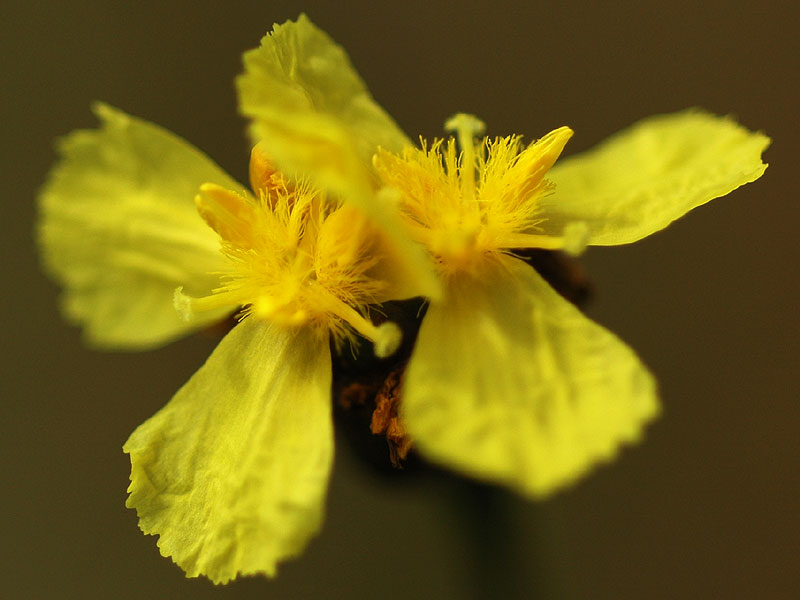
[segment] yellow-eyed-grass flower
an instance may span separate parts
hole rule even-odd
[[[367,210],[300,177],[290,178],[275,170],[261,143],[253,148],[250,167],[251,191],[245,190],[189,144],[151,124],[99,103],[94,109],[104,124],[101,129],[73,132],[60,143],[61,158],[40,196],[39,239],[46,268],[64,286],[63,309],[69,319],[83,326],[88,343],[101,348],[148,349],[237,313],[239,321],[198,371],[159,412],[135,430],[123,447],[132,462],[128,506],[136,509],[143,532],[159,535],[158,546],[191,576],[204,575],[221,584],[241,574],[275,574],[277,562],[298,554],[320,526],[333,455],[330,348],[361,337],[373,342],[376,356],[390,356],[399,345],[402,333],[394,323],[373,324],[369,308],[393,298],[437,295],[437,283],[423,250],[402,235],[398,217],[373,197]]]
[[[528,248],[579,252],[587,245],[625,244],[645,237],[698,206],[762,175],[766,137],[699,110],[647,119],[588,153],[554,164],[572,132],[563,126],[526,147],[517,136],[484,140],[479,119],[462,113],[447,122],[458,138],[415,147],[371,97],[341,48],[303,16],[279,26],[245,57],[245,72],[237,81],[239,103],[256,146],[251,163],[252,197],[198,153],[161,130],[101,106],[105,130],[73,134],[64,146],[65,158],[42,195],[42,243],[49,270],[66,285],[66,313],[85,326],[89,339],[99,345],[144,348],[162,343],[245,306],[248,316],[231,331],[207,362],[162,411],[135,431],[125,446],[133,463],[129,505],[137,509],[144,532],[160,534],[159,546],[192,576],[202,573],[221,583],[241,573],[274,573],[276,562],[299,552],[319,525],[331,456],[329,335],[339,341],[358,334],[375,342],[377,354],[389,354],[399,336],[391,324],[376,327],[366,316],[368,305],[418,295],[430,301],[408,367],[400,382],[399,418],[419,454],[447,467],[539,497],[557,490],[641,435],[642,428],[659,410],[654,379],[629,348],[560,297],[521,257]],[[196,211],[190,200],[200,188]]]
[[[246,72],[238,81],[243,112],[252,119],[252,131],[279,151],[280,164],[301,170],[323,187],[356,196],[376,185],[402,212],[409,234],[429,250],[444,286],[444,297],[431,300],[401,386],[400,417],[416,448],[427,458],[477,477],[506,484],[530,496],[542,496],[574,480],[596,462],[613,457],[621,443],[639,439],[643,426],[659,412],[654,378],[626,345],[561,298],[536,272],[516,256],[528,249],[552,249],[577,254],[587,245],[627,244],[656,232],[690,210],[759,177],[766,167],[760,157],[770,139],[748,131],[732,121],[695,109],[646,119],[587,153],[554,164],[573,131],[564,126],[525,147],[518,136],[476,140],[484,125],[475,117],[459,113],[446,124],[458,138],[416,147],[382,122],[372,104],[344,103],[361,83],[338,46],[303,16],[296,23],[288,22],[263,39],[261,47],[245,55]]]

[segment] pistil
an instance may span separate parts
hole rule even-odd
[[[475,116],[464,113],[458,113],[445,122],[445,131],[455,132],[461,152],[460,171],[462,203],[472,203],[475,199],[475,179],[477,163],[476,164],[475,138],[485,132],[485,124]]]

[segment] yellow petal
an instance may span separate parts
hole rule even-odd
[[[170,556],[191,578],[203,574],[216,583],[224,583],[239,575],[262,573],[273,576],[278,562],[298,554],[318,529],[323,518],[325,494],[333,456],[333,442],[330,393],[331,372],[329,347],[306,330],[294,331],[276,328],[252,317],[241,322],[225,337],[205,364],[161,411],[137,428],[123,448],[131,457],[132,471],[127,506],[137,510],[144,533],[161,535],[158,544],[163,555]]]
[[[771,141],[765,135],[748,131],[730,118],[718,117],[699,110],[689,110],[678,113],[651,117],[618,134],[586,153],[558,161],[547,176],[556,185],[554,193],[541,201],[542,228],[547,234],[558,235],[572,222],[585,222],[589,231],[588,243],[594,245],[613,245],[634,242],[661,229],[690,210],[760,177],[766,168],[760,157]]]
[[[173,291],[180,285],[193,296],[205,296],[219,283],[215,273],[224,267],[217,235],[199,218],[193,201],[200,184],[208,181],[235,188],[239,186],[203,154],[183,140],[154,125],[125,114],[101,103],[93,108],[102,122],[102,129],[75,131],[60,143],[61,158],[40,195],[39,243],[46,268],[64,287],[63,307],[69,319],[84,326],[88,343],[107,348],[141,349],[157,346],[223,317],[226,311],[214,311],[189,324],[180,319],[173,306]]]
[[[243,114],[252,119],[251,131],[256,142],[263,141],[273,159],[287,172],[301,172],[314,177],[319,185],[340,192],[367,183],[367,169],[378,146],[397,151],[410,143],[388,114],[374,101],[343,49],[302,14],[296,22],[288,21],[263,38],[260,47],[244,54],[245,73],[237,79],[240,108]]]
[[[484,176],[485,188],[482,193],[486,197],[492,199],[492,203],[500,206],[492,206],[493,210],[511,212],[531,196],[540,197],[549,184],[545,178],[574,133],[569,127],[560,127],[531,144],[517,155],[510,167],[506,166],[508,159],[504,152],[491,156],[486,168],[487,172]],[[513,148],[513,146],[497,143],[494,148]],[[491,173],[493,169],[497,169],[498,174]]]
[[[260,47],[244,54],[245,72],[237,80],[240,111],[252,120],[251,131],[254,141],[259,143],[281,169],[292,176],[302,174],[319,187],[351,202],[371,218],[384,235],[387,243],[387,254],[397,258],[386,272],[391,290],[398,290],[399,297],[419,296],[440,297],[440,287],[429,260],[421,248],[409,240],[397,214],[397,207],[375,192],[376,180],[371,161],[379,146],[396,152],[412,144],[390,117],[373,99],[342,48],[302,14],[296,22],[288,21],[263,38]]]
[[[207,224],[213,230],[225,241],[241,246],[245,246],[259,234],[263,235],[273,232],[265,231],[259,231],[259,220],[255,204],[244,195],[215,184],[205,183],[199,187],[199,192],[195,198],[195,205],[199,214]]]
[[[599,461],[612,459],[621,443],[639,439],[643,425],[659,412],[654,380],[635,354],[613,335],[584,316],[560,296],[531,268],[517,259],[507,257],[478,279],[466,274],[452,278],[443,303],[431,305],[423,321],[404,382],[403,415],[409,434],[426,457],[474,476],[506,484],[529,496],[543,496],[577,479]]]

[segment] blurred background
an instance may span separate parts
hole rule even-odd
[[[799,429],[798,209],[800,20],[795,2],[389,2],[121,2],[77,1],[8,3],[0,26],[3,201],[3,307],[0,531],[3,598],[281,598],[467,598],[490,594],[475,581],[490,561],[504,563],[493,597],[610,598],[800,598]],[[735,116],[747,127],[766,131],[774,141],[765,158],[771,165],[761,180],[697,210],[658,235],[628,247],[590,249],[582,259],[597,288],[588,313],[633,345],[660,380],[665,412],[640,445],[547,502],[531,503],[502,492],[478,492],[444,476],[378,478],[340,443],[324,529],[301,557],[282,566],[277,580],[245,579],[225,587],[186,578],[137,528],[135,514],[124,507],[130,465],[120,446],[135,427],[164,404],[208,356],[217,340],[201,335],[144,355],[89,352],[56,310],[58,289],[41,274],[33,238],[36,194],[55,158],[52,140],[72,129],[96,125],[88,107],[95,98],[165,126],[201,148],[240,181],[246,181],[248,150],[232,84],[243,51],[255,46],[272,25],[303,12],[343,44],[376,98],[412,137],[442,135],[442,122],[455,111],[471,111],[487,121],[490,135],[521,133],[531,140],[564,123],[576,130],[565,154],[581,151],[644,116],[695,106]]]

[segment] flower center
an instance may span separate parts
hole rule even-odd
[[[445,274],[475,269],[492,256],[523,248],[580,250],[581,227],[571,228],[568,236],[557,237],[545,235],[539,227],[543,220],[538,215],[539,199],[553,191],[553,185],[544,177],[573,133],[567,126],[557,129],[527,147],[522,146],[520,136],[475,139],[484,131],[484,124],[473,115],[457,114],[446,122],[446,129],[455,133],[456,139],[436,140],[430,146],[423,140],[420,149],[406,148],[400,156],[381,150],[373,160],[382,184],[399,192],[400,205],[413,235],[428,248]]]
[[[203,184],[195,202],[203,219],[221,236],[221,251],[229,260],[229,269],[221,275],[222,285],[210,296],[203,298],[189,298],[180,292],[176,293],[176,304],[185,317],[195,311],[226,306],[245,306],[245,314],[264,319],[285,327],[310,326],[322,337],[330,333],[337,345],[356,332],[374,343],[377,356],[391,355],[400,343],[401,332],[392,322],[375,326],[366,315],[367,305],[373,303],[385,284],[369,275],[377,261],[374,231],[369,222],[352,207],[328,200],[323,193],[301,180],[290,183],[282,174],[274,170],[257,145],[252,154],[250,174],[256,196],[236,193],[213,184]]]

